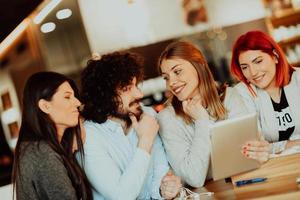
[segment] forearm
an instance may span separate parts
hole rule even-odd
[[[170,158],[171,165],[174,169],[176,174],[182,177],[184,181],[190,185],[195,187],[199,187],[203,185],[206,179],[207,172],[209,167],[210,147],[210,140],[209,135],[208,124],[203,121],[196,122],[195,129],[195,134],[191,139],[191,143],[183,142],[187,139],[178,139],[177,142],[167,147],[168,151],[167,152]],[[181,135],[184,133],[176,133]]]
[[[153,143],[151,140],[143,139],[144,138],[140,139],[139,138],[138,144],[138,148],[142,149],[148,153],[150,154],[152,149]]]
[[[196,187],[202,187],[206,179],[207,174],[209,167],[210,154],[211,150],[210,146],[209,125],[212,122],[208,120],[201,120],[195,122],[195,134],[193,139],[192,144],[183,162],[182,163],[183,165],[182,170],[187,169],[187,170],[183,172],[186,178],[186,182],[190,185]]]
[[[169,170],[169,165],[166,156],[165,151],[163,147],[161,139],[159,135],[157,135],[153,148],[152,152],[153,164],[153,174],[151,186],[151,197],[155,199],[161,199],[161,196],[159,192],[160,185],[162,181],[162,178],[166,175]]]
[[[299,139],[297,140],[288,140],[286,145],[285,148],[288,149],[286,148],[291,148],[291,147],[300,145],[300,140]]]
[[[271,153],[280,153],[286,149],[296,146],[300,145],[300,141],[299,139],[297,140],[288,140],[276,142],[272,143],[271,150],[270,154]]]
[[[146,156],[146,152],[141,152],[144,151],[139,149],[137,153],[140,154],[137,156],[136,154],[130,164],[128,165],[122,174],[117,181],[117,185],[115,185],[115,191],[113,191],[118,198],[116,199],[133,199],[137,198],[137,197],[141,191],[143,184],[145,181],[147,175],[149,163],[150,158],[141,158]],[[148,154],[147,157],[149,157]]]

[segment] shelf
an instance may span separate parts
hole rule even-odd
[[[300,11],[300,8],[299,7],[297,8],[291,8],[280,10],[276,12],[275,13],[275,14],[270,17],[272,21],[273,20],[277,20],[283,18],[289,17],[293,15],[298,13],[299,15]]]
[[[276,28],[282,25],[286,26],[289,25],[295,25],[300,23],[300,8],[296,8],[298,9],[290,9],[284,10],[280,12],[274,16],[272,16],[269,18],[271,23],[274,28]]]
[[[300,24],[300,7],[293,7],[295,8],[285,5],[289,8],[283,8],[285,9],[278,10],[271,16],[265,18],[266,27],[267,27],[269,34],[274,36],[275,34],[274,30],[278,31],[276,30],[281,26],[287,27],[285,28],[287,29],[283,31],[294,31],[294,29],[297,31]],[[290,36],[295,35],[295,36],[277,42],[282,49],[286,51],[289,47],[294,48],[296,44],[300,44],[300,35],[290,34]],[[270,0],[263,0],[264,3],[266,7],[270,8],[272,7],[270,7],[273,2]],[[300,67],[299,63],[294,63],[295,66],[299,66]],[[292,28],[291,26],[297,26],[295,25],[299,26],[297,28]],[[276,34],[278,33],[277,31]]]
[[[295,63],[290,63],[291,65],[295,67],[299,67],[300,69],[300,61]]]
[[[283,40],[277,43],[283,48],[285,48],[289,46],[295,45],[299,43],[300,45],[300,35],[287,39]]]

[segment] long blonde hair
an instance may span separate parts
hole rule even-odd
[[[223,104],[223,101],[225,97],[226,87],[225,85],[218,87],[217,86],[208,65],[206,60],[200,50],[190,43],[185,41],[177,41],[168,45],[164,51],[162,52],[158,61],[158,68],[161,73],[161,65],[163,60],[174,59],[183,59],[191,63],[195,68],[197,72],[199,80],[199,91],[203,102],[203,106],[207,107],[208,112],[211,117],[217,120],[226,119],[227,112]],[[182,103],[178,99],[175,95],[171,95],[167,102],[170,102],[174,108],[176,114],[183,118],[185,122],[190,123],[192,122],[192,118],[183,111]]]

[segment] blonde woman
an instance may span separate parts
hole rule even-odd
[[[166,108],[160,112],[158,116],[160,127],[160,132],[166,151],[168,159],[176,175],[180,176],[186,183],[194,187],[202,187],[206,179],[211,177],[210,169],[210,146],[209,125],[217,121],[240,116],[247,113],[246,109],[241,98],[235,89],[224,86],[218,87],[215,82],[206,60],[200,51],[193,45],[187,42],[179,41],[171,44],[162,52],[158,63],[160,72],[166,81],[167,88],[172,94]]]

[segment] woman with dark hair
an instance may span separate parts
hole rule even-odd
[[[247,151],[254,156],[260,156],[254,154],[251,150],[260,148],[263,149],[269,149],[269,153],[280,153],[285,149],[293,146],[300,145],[300,113],[298,112],[300,105],[300,70],[292,67],[288,62],[283,51],[277,43],[268,35],[260,31],[249,31],[238,38],[234,45],[231,66],[231,72],[242,82],[235,86],[243,98],[245,104],[249,111],[258,113],[259,119],[259,127],[266,140],[271,143],[258,144],[252,143],[247,147]]]
[[[63,75],[53,72],[40,72],[31,76],[26,83],[23,96],[23,105],[22,122],[15,152],[13,175],[13,183],[16,190],[16,196],[18,200],[26,199],[81,199],[86,200],[92,198],[91,191],[87,178],[74,157],[74,150],[78,150],[83,157],[83,143],[79,123],[79,113],[78,108],[81,104],[78,98],[78,91],[74,82]]]
[[[235,89],[224,86],[218,87],[215,82],[206,60],[200,51],[194,45],[184,41],[179,41],[168,45],[161,55],[158,63],[159,69],[163,77],[166,81],[167,88],[172,94],[167,104],[167,107],[159,113],[158,118],[160,126],[160,132],[166,151],[169,161],[176,175],[179,176],[188,184],[195,187],[202,187],[207,177],[211,179],[211,174],[209,169],[210,151],[210,142],[209,125],[217,121],[240,116],[247,113],[241,98]]]

